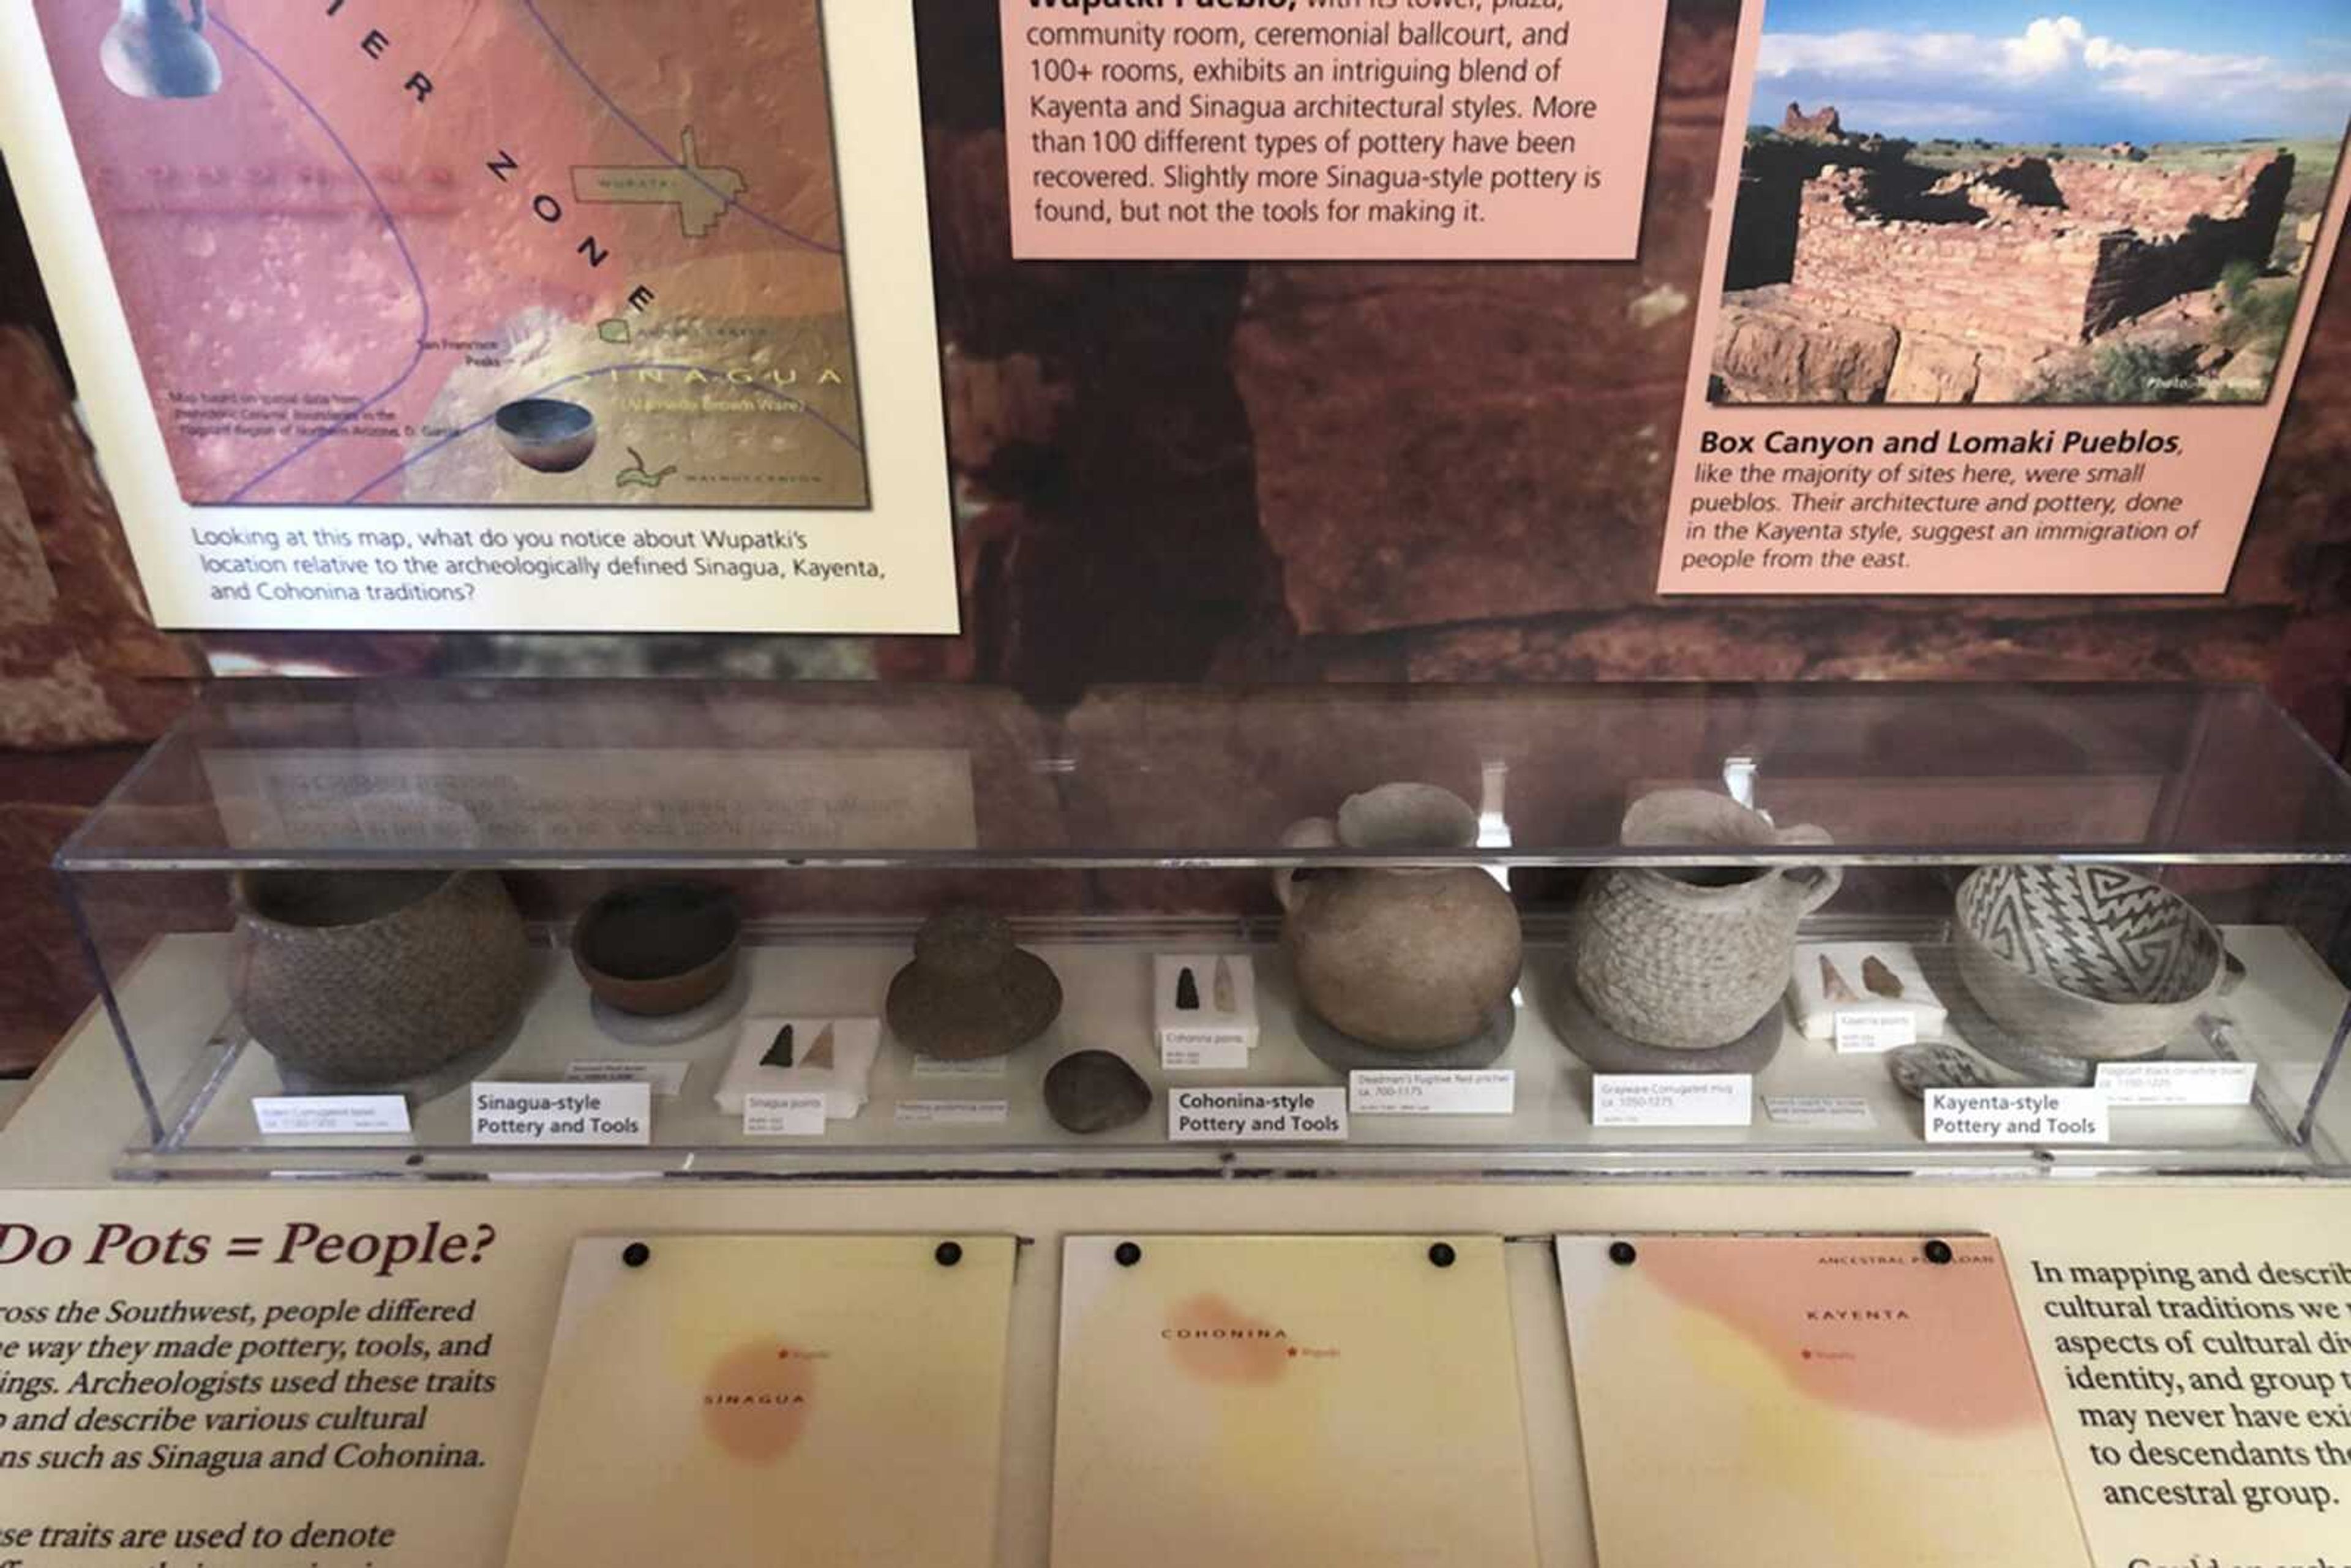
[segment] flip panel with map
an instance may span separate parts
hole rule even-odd
[[[1988,1238],[1734,1236],[1562,1237],[1556,1244],[1600,1568],[1676,1568],[1735,1562],[1748,1568],[1813,1568],[1820,1564],[1901,1563],[1909,1568],[2089,1568],[2086,1547],[1999,1245]]]
[[[1437,1563],[1532,1568],[1538,1558],[1503,1244],[1497,1237],[1071,1237],[1064,1242],[1051,1561],[1055,1568],[1425,1568]]]
[[[639,1244],[617,1238],[583,1238],[573,1249],[507,1560],[509,1568],[767,1568],[772,1564],[852,1568],[987,1568],[995,1560],[1006,1345],[1016,1246],[1012,1238],[653,1235]]]
[[[870,500],[820,0],[664,0],[657,6],[589,0],[34,0],[63,107],[181,495],[193,505],[337,504],[862,507]]]

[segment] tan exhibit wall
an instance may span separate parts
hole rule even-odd
[[[1503,1239],[1539,1560],[1550,1568],[1593,1565],[1592,1524],[1551,1235],[1741,1229],[1920,1237],[1981,1232],[2000,1240],[2074,1502],[2095,1568],[2305,1568],[2344,1562],[2351,1505],[2351,1196],[2327,1186],[2065,1184],[1537,1186],[1061,1183],[797,1188],[16,1192],[0,1223],[0,1563],[161,1568],[285,1563],[496,1568],[506,1554],[575,1237],[662,1240],[673,1233],[801,1232],[1019,1238],[1008,1323],[996,1561],[1010,1568],[1045,1563],[1052,1510],[1052,1422],[1064,1237],[1302,1232]],[[841,1510],[921,1510],[920,1483],[881,1469],[835,1498]],[[1834,1474],[1789,1475],[1785,1496],[1835,1515]],[[1228,1478],[1235,1488],[1279,1487],[1278,1465]],[[666,1457],[651,1444],[632,1458],[652,1478]],[[821,1437],[822,1402],[811,1402],[802,1446]],[[678,1539],[680,1556],[738,1549]]]

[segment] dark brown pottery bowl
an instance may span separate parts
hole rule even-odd
[[[685,1012],[712,999],[726,988],[738,961],[741,919],[730,893],[717,887],[679,883],[638,884],[616,889],[594,902],[574,925],[571,946],[575,962],[592,994],[611,1008],[635,1016],[664,1017]]]

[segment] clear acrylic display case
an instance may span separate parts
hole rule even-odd
[[[89,1112],[120,1117],[126,1176],[831,1176],[2230,1171],[2335,1168],[2346,1131],[2326,1089],[2351,1014],[2351,781],[2259,690],[2231,687],[1864,685],[1101,690],[1059,704],[985,688],[617,683],[232,683],[214,685],[58,854],[138,1100]],[[420,1012],[446,1017],[491,939],[458,921],[404,948],[269,968],[238,909],[291,919],[387,872],[486,873],[520,916],[522,1000],[491,1039],[393,1084],[411,1102],[411,1134],[270,1136],[258,1130],[256,1096],[379,1092],[344,1071],[296,1067],[256,1042],[248,1012],[359,1043],[383,1030],[366,965],[408,965]],[[1383,873],[1468,870],[1505,889],[1523,935],[1523,965],[1504,1017],[1468,1055],[1352,1054],[1301,1003],[1275,881],[1310,897]],[[861,1111],[814,1135],[756,1136],[716,1096],[749,1019],[874,1019],[925,917],[958,904],[993,910],[1058,976],[1063,1005],[1042,1036],[997,1062],[920,1059],[883,1027]],[[1628,977],[1701,994],[1761,950],[1788,996],[1739,1038],[1744,1054],[1671,1058],[1753,1076],[1750,1125],[1596,1127],[1591,1061],[1655,1039],[1597,1025],[1590,939],[1603,894],[1640,886],[1702,914],[1790,891],[1782,923],[1634,918],[1608,950]],[[1964,1046],[1979,1075],[2003,1083],[2077,1082],[2113,1021],[2156,1032],[2132,1057],[2251,1065],[2250,1103],[2113,1107],[2108,1142],[2091,1145],[1934,1143],[1882,1053],[1890,999],[1921,1004],[1907,1030]],[[573,922],[614,888],[681,880],[726,888],[742,919],[737,979],[705,1033],[651,1044],[640,1019],[596,1009],[570,947]],[[1349,1066],[1414,1070],[1431,1061],[1513,1073],[1508,1113],[1352,1115],[1343,1141],[1171,1141],[1170,1088],[1344,1086]],[[614,1064],[666,1063],[647,1145],[504,1147],[472,1141],[470,1082],[554,1082]],[[1251,960],[1257,1040],[1238,1068],[1164,1068],[1155,1022],[1163,954]],[[1087,1047],[1123,1056],[1154,1092],[1149,1113],[1113,1131],[1074,1134],[1049,1115],[1041,1083],[1056,1060]],[[1471,815],[1458,839],[1292,828],[1395,781],[1441,786]],[[1674,789],[1750,802],[1762,836],[1623,842],[1632,804]],[[2033,988],[2084,946],[2123,974],[2064,982],[2126,998],[2081,1013]],[[1816,1039],[1800,1023],[1799,972],[1822,976],[1813,1012],[1855,1005],[1874,1019]],[[1465,921],[1424,914],[1407,943],[1464,941]]]

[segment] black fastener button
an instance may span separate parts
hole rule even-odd
[[[1635,1246],[1627,1241],[1620,1240],[1611,1244],[1608,1253],[1611,1261],[1620,1266],[1629,1266],[1637,1260],[1637,1251]]]
[[[958,1264],[963,1257],[963,1250],[958,1242],[948,1240],[939,1243],[935,1251],[935,1260],[940,1266],[951,1268]]]
[[[1140,1246],[1131,1241],[1119,1243],[1113,1253],[1115,1260],[1120,1266],[1131,1268],[1140,1261],[1143,1254]]]
[[[650,1248],[641,1241],[630,1243],[622,1252],[622,1260],[624,1265],[632,1269],[641,1268],[649,1261],[652,1255]]]

